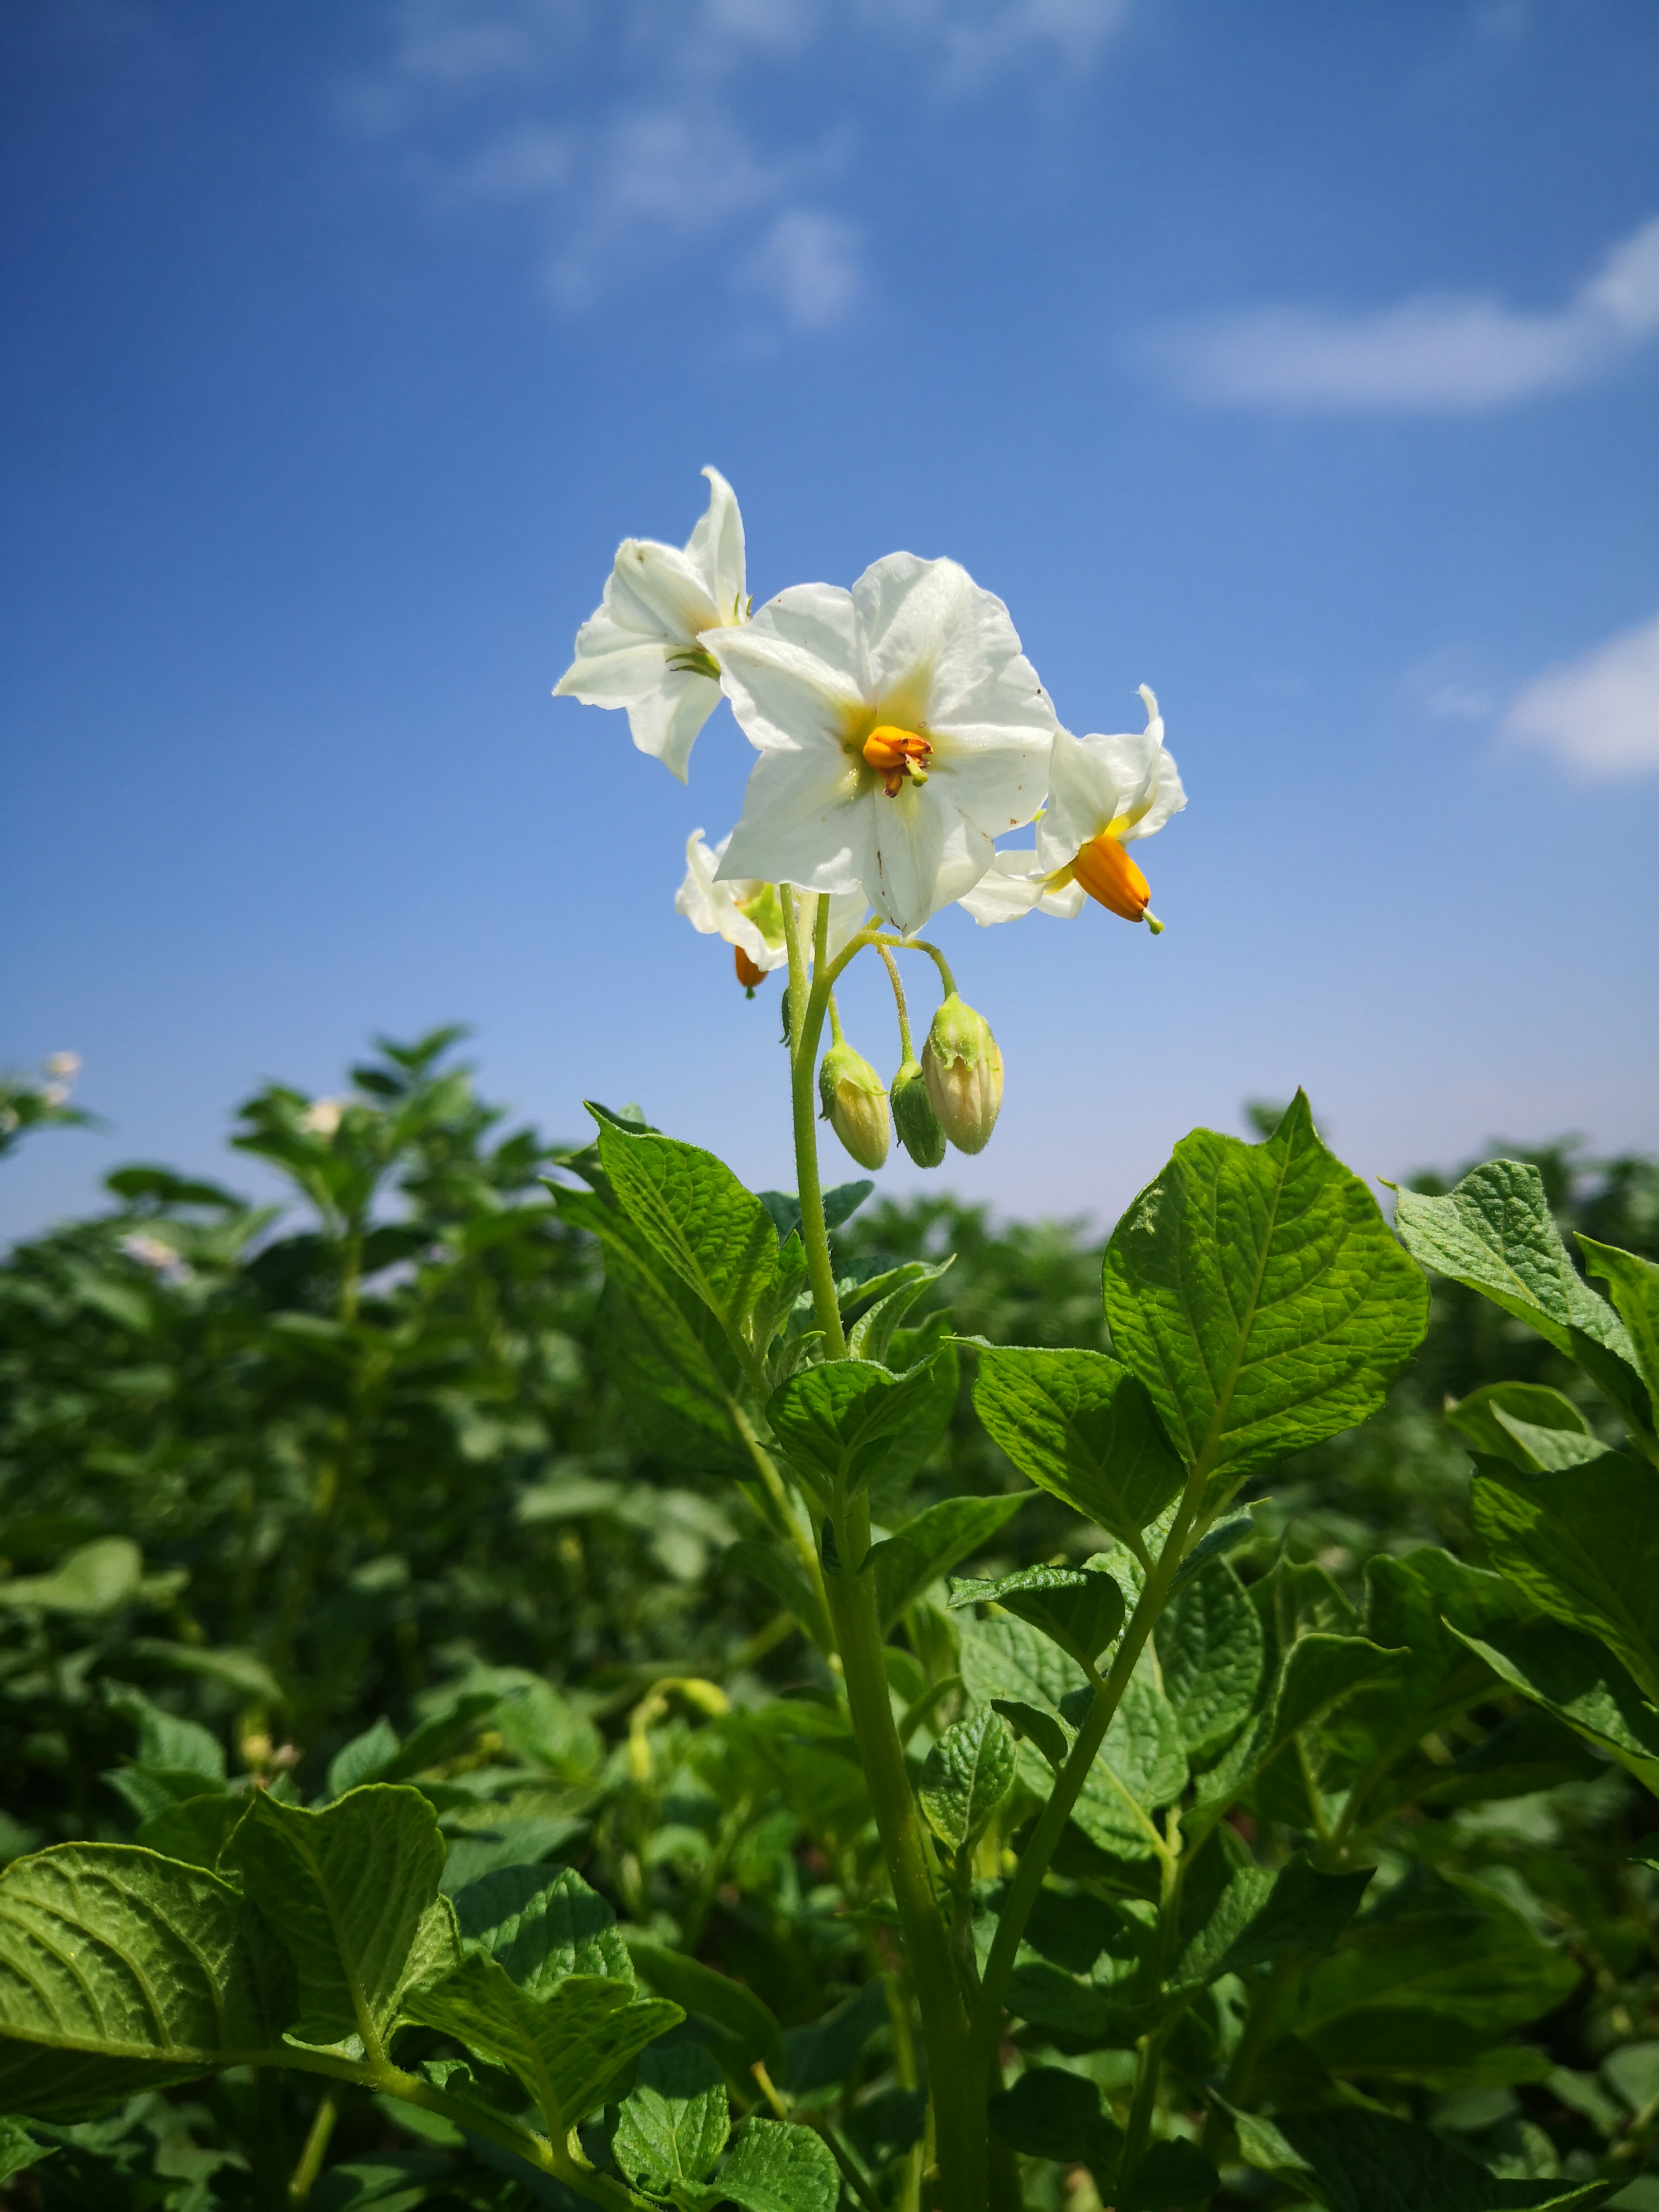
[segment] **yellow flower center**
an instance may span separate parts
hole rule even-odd
[[[926,782],[933,748],[928,739],[915,732],[892,725],[881,725],[872,730],[860,748],[865,763],[883,775],[884,793],[890,798],[896,797],[907,779],[919,786]]]

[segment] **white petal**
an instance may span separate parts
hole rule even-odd
[[[1042,876],[1033,867],[1035,854],[1029,851],[997,851],[985,875],[958,901],[976,923],[990,926],[1024,917],[1033,910],[1042,894]]]
[[[618,623],[683,647],[695,647],[700,632],[730,620],[730,610],[720,610],[700,567],[684,551],[652,541],[629,539],[619,547],[605,602]]]
[[[701,934],[717,934],[728,943],[739,946],[757,966],[765,970],[779,965],[787,958],[787,949],[769,945],[759,928],[740,908],[738,900],[751,896],[762,886],[718,881],[716,868],[730,842],[730,836],[711,850],[700,830],[694,831],[686,846],[687,872],[674,901],[676,907]]]
[[[833,895],[830,899],[828,939],[828,956],[833,960],[861,928],[870,913],[870,904],[860,885],[855,891]]]
[[[742,618],[746,592],[744,531],[736,496],[726,479],[712,466],[702,471],[710,487],[709,505],[694,530],[684,551],[702,578],[710,600],[719,611],[722,623],[729,623]]]
[[[1152,732],[1105,735],[1091,733],[1080,740],[1062,730],[1056,737],[1050,759],[1050,804],[1038,830],[1037,848],[1040,858],[1050,867],[1062,866],[1085,843],[1150,801],[1155,791],[1160,750]]]
[[[742,816],[733,832],[719,872],[724,878],[747,876],[830,892],[854,892],[864,878],[868,833],[862,808],[854,803],[858,781],[841,753],[774,750],[763,750],[750,774]]]
[[[948,780],[951,801],[980,830],[993,836],[1033,818],[1046,790],[1048,751],[1056,723],[1050,703],[1024,654],[1006,606],[954,562],[896,553],[871,566],[853,589],[866,636],[870,677],[883,717],[905,726],[925,727],[936,744],[933,772]]]
[[[892,927],[907,935],[918,929],[940,903],[936,895],[948,830],[955,825],[940,795],[932,788],[905,783],[892,799],[881,795],[866,811],[872,811],[873,869],[864,876],[864,889],[872,906]]]
[[[868,704],[862,673],[862,656],[851,594],[831,586],[793,586],[763,606],[749,623],[708,637],[706,644],[722,669],[723,685],[740,725],[757,748],[789,750],[829,745],[842,752],[847,739],[847,717],[859,714]]]
[[[1162,828],[1173,814],[1184,810],[1188,800],[1173,757],[1166,748],[1161,750],[1158,764],[1158,776],[1156,794],[1146,814],[1123,835],[1125,842],[1150,836]]]

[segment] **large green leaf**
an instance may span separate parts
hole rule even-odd
[[[625,2178],[636,2187],[660,2198],[687,2185],[702,2183],[712,2172],[730,2132],[730,2106],[726,2084],[708,2050],[692,2042],[649,2048],[641,2053],[635,2086],[621,2106],[611,2140],[612,2153]]]
[[[1590,1273],[1608,1283],[1615,1307],[1626,1328],[1656,1413],[1659,1413],[1659,1266],[1646,1257],[1597,1242],[1579,1232],[1577,1238]]]
[[[1609,1753],[1659,1796],[1659,1714],[1627,1672],[1599,1640],[1552,1622],[1537,1622],[1462,1636],[1468,1646],[1502,1680]]]
[[[1263,1638],[1259,1618],[1235,1571],[1223,1560],[1216,1560],[1179,1588],[1154,1626],[1154,1638],[1165,1692],[1190,1760],[1212,1758],[1239,1733],[1254,1708],[1264,1671]]]
[[[1011,2088],[996,2093],[990,2100],[989,2118],[994,2133],[1015,2151],[1066,2165],[1089,2165],[1109,2189],[1125,2141],[1121,2130],[1102,2110],[1099,2087],[1091,2079],[1071,2070],[1052,2066],[1026,2068]]]
[[[641,1979],[676,2007],[711,2021],[740,2046],[744,2068],[757,2062],[776,2063],[782,2049],[782,2030],[766,2003],[744,1984],[693,1959],[640,1936],[629,1936],[628,1947],[634,1967]]]
[[[1540,1333],[1559,1351],[1571,1357],[1575,1331],[1634,1364],[1631,1338],[1612,1308],[1583,1282],[1571,1261],[1550,1210],[1540,1171],[1530,1164],[1499,1159],[1476,1168],[1447,1195],[1425,1195],[1401,1188],[1396,1194],[1395,1225],[1406,1247],[1424,1267],[1475,1290]]]
[[[1397,1677],[1409,1662],[1407,1652],[1383,1650],[1366,1638],[1314,1632],[1297,1639],[1283,1656],[1272,1698],[1217,1765],[1198,1779],[1198,1802],[1214,1818],[1229,1804],[1246,1793],[1290,1747],[1299,1731],[1318,1723],[1363,1686]]]
[[[1298,1853],[1276,1871],[1243,1866],[1235,1872],[1204,1923],[1188,1940],[1171,1978],[1175,1985],[1206,1984],[1220,1976],[1264,1965],[1291,1951],[1330,1951],[1357,1911],[1375,1870],[1370,1868],[1332,1875],[1316,1869],[1304,1853]]]
[[[295,1960],[301,2009],[292,2032],[299,2040],[326,2045],[358,2034],[371,2053],[381,2049],[406,1990],[454,1960],[457,1943],[450,1906],[437,1895],[446,1850],[432,1808],[418,1790],[380,1784],[351,1792],[319,1812],[280,1803],[267,1791],[252,1792],[249,1817],[236,1829],[230,1847],[248,1893]]]
[[[1601,1638],[1653,1700],[1659,1703],[1659,1474],[1620,1453],[1607,1452],[1589,1462],[1556,1474],[1528,1475],[1500,1461],[1478,1456],[1471,1511],[1490,1559],[1541,1613]]]
[[[452,1899],[461,1947],[494,1957],[516,1984],[534,1996],[544,1995],[560,1980],[573,1973],[631,1982],[634,1975],[627,1948],[616,1929],[614,1911],[572,1868],[521,1865],[500,1868],[454,1892]]]
[[[1090,1667],[1122,1627],[1125,1611],[1123,1592],[1109,1573],[1038,1565],[993,1579],[962,1579],[951,1585],[951,1610],[975,1602],[995,1603],[1036,1628],[1080,1663]]]
[[[874,1575],[878,1612],[884,1632],[930,1587],[958,1564],[987,1547],[1033,1493],[1024,1492],[999,1497],[947,1498],[924,1510],[895,1534],[872,1546],[860,1572]]]
[[[923,1768],[918,1794],[922,1810],[935,1835],[953,1851],[965,1848],[983,1831],[998,1806],[1013,1786],[1018,1765],[1014,1740],[1003,1717],[988,1707],[983,1707],[949,1727],[930,1749]]]
[[[709,2205],[727,2199],[745,2212],[835,2212],[841,2190],[840,2171],[827,2143],[810,2127],[750,2118],[737,2130],[731,2154],[703,2197]]]
[[[1246,2118],[1239,2128],[1241,2150],[1251,2162],[1288,2177],[1312,2172],[1332,2212],[1589,2212],[1624,2185],[1624,2179],[1576,2185],[1562,2181],[1499,2179],[1431,2129],[1373,2111],[1345,2107],[1340,2111],[1285,2113],[1271,2123]]]
[[[228,2067],[269,2061],[295,2009],[290,1962],[239,1893],[206,1870],[176,1863],[135,1845],[70,1844],[12,1862],[0,1878],[0,2110],[64,2119],[137,2093]]]
[[[1348,1929],[1340,1950],[1315,1965],[1304,1978],[1295,2026],[1330,2070],[1340,2075],[1449,2087],[1468,2081],[1535,2078],[1548,2062],[1511,2045],[1487,2052],[1512,2030],[1549,2013],[1572,1994],[1582,1972],[1571,1957],[1539,1939],[1524,1920],[1494,1893],[1468,1881],[1453,1882],[1419,1867]]]
[[[1132,1544],[1180,1489],[1183,1473],[1161,1429],[1146,1392],[1127,1368],[1097,1351],[983,1346],[981,1350],[973,1400],[986,1429],[1021,1473],[1111,1534]]]
[[[719,1471],[740,1471],[750,1464],[733,1438],[732,1410],[737,1361],[717,1320],[697,1303],[625,1216],[593,1192],[558,1189],[554,1194],[562,1218],[599,1239],[605,1255],[607,1280],[599,1333],[609,1359],[627,1376],[629,1405],[650,1438],[667,1443],[678,1431],[678,1457],[684,1463]]]
[[[1333,1157],[1316,1135],[1305,1099],[1299,1092],[1272,1138],[1258,1146],[1201,1129],[1182,1141],[1165,1170],[1135,1201],[1113,1233],[1103,1270],[1106,1305],[1115,1346],[1142,1380],[1179,1455],[1212,1477],[1212,1497],[1227,1492],[1247,1475],[1363,1420],[1376,1409],[1427,1323],[1427,1285],[1399,1249],[1365,1187]]]
[[[944,1353],[901,1376],[866,1360],[829,1360],[798,1371],[768,1401],[768,1418],[791,1465],[815,1495],[826,1504],[837,1480],[851,1495],[878,1474],[891,1484],[901,1468],[907,1477],[921,1467],[943,1436],[957,1397],[954,1364]]]
[[[1508,1460],[1532,1473],[1582,1462],[1602,1450],[1578,1408],[1558,1391],[1542,1385],[1502,1382],[1483,1385],[1444,1408],[1447,1419],[1478,1451]]]
[[[752,1353],[764,1349],[757,1341],[753,1316],[779,1270],[779,1238],[775,1221],[763,1203],[713,1154],[661,1135],[629,1133],[617,1123],[600,1122],[599,1156],[623,1209],[649,1244],[718,1318],[729,1338]]]
[[[631,1984],[587,1975],[568,1975],[542,1997],[520,1989],[495,1959],[477,1953],[436,1983],[429,1983],[410,1994],[409,2016],[454,2037],[475,2052],[511,2069],[533,2097],[555,2141],[562,2142],[569,2129],[603,2103],[640,2051],[684,2017],[678,2005],[657,1998],[638,1999]]]

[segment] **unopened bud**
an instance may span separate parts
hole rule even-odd
[[[992,1134],[1002,1102],[1003,1071],[1000,1054],[988,1023],[952,992],[936,1013],[921,1059],[928,1098],[947,1139],[961,1151],[971,1154],[981,1152]]]
[[[916,1164],[925,1169],[941,1165],[946,1151],[946,1137],[929,1098],[926,1077],[915,1058],[908,1055],[889,1088],[893,1122],[904,1149]]]
[[[887,1091],[873,1067],[849,1045],[834,1044],[825,1054],[819,1071],[819,1086],[823,1114],[846,1150],[859,1165],[874,1170],[884,1164],[891,1139]]]

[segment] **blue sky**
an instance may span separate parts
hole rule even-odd
[[[714,463],[743,501],[756,601],[791,581],[846,582],[890,550],[952,555],[1005,599],[1064,720],[1079,731],[1137,726],[1136,684],[1156,686],[1191,805],[1144,854],[1167,934],[1155,942],[1101,912],[984,932],[955,914],[938,931],[1005,1048],[1008,1103],[992,1147],[936,1179],[1012,1211],[1115,1213],[1185,1130],[1304,1083],[1339,1152],[1370,1176],[1577,1129],[1598,1146],[1658,1146],[1659,806],[1659,17],[1647,0],[1395,0],[1339,8],[1201,0],[325,0],[214,10],[165,0],[62,0],[0,17],[1,341],[5,930],[0,1062],[76,1048],[111,1135],[43,1137],[0,1175],[0,1236],[85,1205],[118,1158],[220,1169],[226,1109],[264,1075],[330,1091],[368,1033],[469,1019],[486,1088],[557,1133],[580,1132],[580,1098],[633,1099],[761,1184],[788,1181],[775,982],[753,1006],[672,908],[687,832],[730,826],[752,754],[723,708],[699,740],[686,790],[629,746],[622,718],[549,697],[623,533],[684,538]],[[884,1070],[894,1056],[877,975],[847,991],[850,1033]]]

